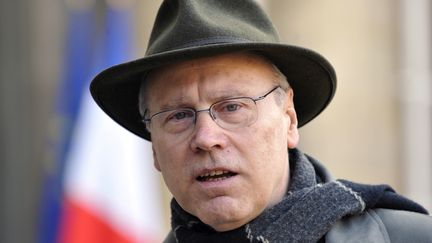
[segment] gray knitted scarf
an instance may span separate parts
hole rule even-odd
[[[362,213],[366,208],[371,208],[387,200],[380,200],[380,198],[390,198],[384,195],[389,195],[392,201],[396,199],[409,210],[416,211],[424,210],[416,204],[398,195],[388,186],[374,186],[362,185],[346,181],[330,181],[324,173],[325,168],[312,158],[305,155],[298,150],[290,150],[290,161],[291,173],[290,182],[287,194],[280,203],[266,210],[254,220],[240,228],[225,232],[217,232],[194,216],[184,211],[173,198],[171,205],[172,211],[172,223],[173,235],[177,242],[203,242],[207,243],[216,242],[315,242],[320,241],[335,222],[346,216]],[[389,208],[395,208],[390,205],[383,205]]]

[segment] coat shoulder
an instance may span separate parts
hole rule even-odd
[[[389,236],[391,242],[432,242],[432,216],[413,212],[398,210],[378,209],[374,211],[385,226]]]
[[[362,214],[345,218],[337,222],[326,235],[326,242],[396,242],[432,242],[432,216],[407,211],[386,209],[371,209]]]
[[[164,240],[163,243],[176,243],[177,241],[174,236],[173,232],[171,231],[170,231]]]

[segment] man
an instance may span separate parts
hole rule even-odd
[[[165,242],[402,242],[432,242],[432,220],[421,206],[397,194],[387,186],[371,186],[333,179],[319,162],[296,149],[299,139],[298,128],[313,119],[328,105],[335,91],[336,78],[332,67],[324,58],[312,51],[278,43],[278,37],[270,21],[254,1],[212,0],[166,0],[159,9],[145,58],[106,69],[94,79],[91,86],[92,95],[103,110],[126,129],[152,142],[155,168],[162,173],[165,182],[172,194],[172,230]]]

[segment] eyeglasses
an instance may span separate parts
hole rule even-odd
[[[257,120],[258,112],[256,102],[262,100],[281,86],[277,86],[272,89],[263,95],[255,98],[247,97],[238,97],[221,100],[211,105],[208,109],[196,110],[192,108],[179,108],[161,111],[154,114],[147,118],[143,118],[142,120],[146,125],[147,130],[150,132],[156,128],[160,129],[165,132],[171,134],[178,134],[186,131],[194,127],[197,119],[197,114],[204,111],[209,112],[209,114],[216,124],[222,128],[229,130],[233,130],[253,124]]]

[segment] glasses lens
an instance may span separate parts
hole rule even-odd
[[[184,131],[191,127],[194,123],[195,119],[195,111],[192,109],[176,109],[174,110],[167,111],[157,114],[154,118],[153,116],[152,122],[164,131],[168,133],[179,133]]]
[[[252,123],[256,120],[257,116],[257,110],[255,102],[250,98],[235,98],[221,101],[214,104],[211,108],[211,112],[215,118],[216,123],[217,123],[222,127],[226,129],[232,129],[250,125]]]

